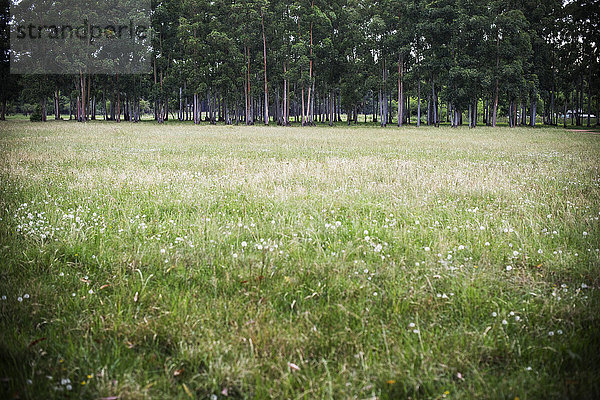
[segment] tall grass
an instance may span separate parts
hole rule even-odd
[[[293,128],[89,123],[84,125],[65,122],[38,124],[16,121],[0,124],[0,325],[0,393],[7,398],[323,398],[487,398],[491,399],[594,398],[600,395],[599,277],[600,255],[600,137],[557,129]]]

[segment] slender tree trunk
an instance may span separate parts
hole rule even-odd
[[[116,122],[119,123],[121,119],[120,97],[120,94],[118,78],[119,76],[117,72],[116,77],[116,89],[117,87],[116,93],[117,97],[116,102]]]
[[[306,125],[305,114],[305,98],[304,89],[304,85],[302,82],[301,95],[301,111],[302,115],[301,118],[301,122],[302,126],[305,126]]]
[[[86,121],[89,120],[89,117],[91,113],[90,106],[90,93],[92,84],[91,79],[91,74],[88,75],[88,80],[86,98]]]
[[[261,7],[261,22],[262,28],[263,46],[264,68],[264,124],[267,125],[269,124],[268,101],[267,64],[266,38],[265,34],[264,21],[263,11]]]
[[[492,126],[496,128],[497,118],[498,103],[499,97],[499,80],[498,76],[499,64],[499,43],[500,37],[498,33],[497,36],[497,44],[496,42],[497,48],[496,47],[497,53],[496,73],[495,92],[495,96],[493,108]]]
[[[420,127],[421,121],[421,81],[419,76],[418,81],[418,88],[417,92],[418,96],[417,115],[417,127]]]
[[[432,99],[433,117],[433,121],[435,126],[438,126],[438,121],[437,100],[434,79],[432,75],[431,79],[432,87]]]
[[[59,120],[60,118],[60,102],[59,100],[60,92],[58,88],[56,88],[54,92],[54,108],[55,120]]]
[[[588,103],[587,122],[587,128],[591,127],[591,98],[592,100],[591,92],[592,80],[591,82],[592,75],[590,66],[589,68],[588,89]]]
[[[403,122],[404,101],[403,90],[403,76],[404,72],[403,59],[402,55],[399,55],[399,59],[398,92],[398,126],[401,127]]]
[[[537,126],[536,125],[537,111],[537,89],[534,89],[534,92],[531,104],[531,118],[530,125],[533,127]]]
[[[311,126],[314,126],[314,110],[315,90],[315,82],[313,79],[311,87],[312,85],[311,95],[309,95],[310,107],[309,111],[310,117],[309,122]]]
[[[245,85],[246,99],[246,125],[251,124],[251,116],[252,112],[251,108],[253,107],[251,100],[250,73],[250,55],[248,46],[246,46],[246,56],[247,60],[246,79]]]
[[[286,126],[290,125],[289,124],[289,114],[288,93],[289,88],[288,90],[287,69],[285,61],[283,64],[284,76],[284,83],[283,104],[284,102],[283,109],[284,116],[283,118],[284,122],[282,123]]]
[[[553,81],[551,93],[550,108],[550,123],[551,125],[555,125],[555,121],[554,119],[555,115],[554,110],[554,83]]]
[[[178,120],[181,121],[183,120],[183,101],[182,92],[182,88],[180,85],[179,90],[179,107],[178,116]]]
[[[567,128],[567,110],[568,106],[567,102],[567,98],[565,97],[564,109],[563,120],[563,127],[566,128]]]
[[[584,84],[583,73],[581,73],[580,78],[580,88],[578,106],[577,113],[578,111],[578,120],[577,125],[582,127],[583,123],[583,117],[582,113],[584,106]]]

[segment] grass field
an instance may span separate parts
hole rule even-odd
[[[385,399],[591,399],[600,397],[600,136],[554,129],[304,128],[249,127],[51,122],[45,124],[14,121],[0,124],[0,398],[166,398]]]

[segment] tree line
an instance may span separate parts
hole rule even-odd
[[[370,122],[384,126],[405,124],[495,126],[501,121],[511,126],[545,124],[590,126],[600,113],[598,40],[600,0],[529,0],[525,1],[501,0],[303,0],[299,1],[259,0],[165,0],[152,2],[152,74],[99,75],[82,72],[77,75],[9,75],[9,1],[2,0],[2,11],[1,118],[10,110],[16,111],[25,103],[35,104],[35,119],[59,118],[66,112],[77,121],[100,119],[138,122],[147,111],[160,123],[170,119],[200,123],[305,125]]]

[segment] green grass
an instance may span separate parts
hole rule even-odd
[[[0,124],[0,295],[7,299],[0,301],[0,398],[233,398],[528,399],[597,398],[600,394],[600,252],[600,136],[554,129],[281,128],[60,122],[36,123],[13,121]]]

